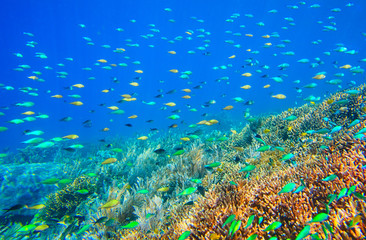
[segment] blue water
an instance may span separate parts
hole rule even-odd
[[[366,5],[364,1],[352,1],[353,6],[347,7],[348,1],[309,1],[302,5],[294,1],[100,1],[15,1],[2,1],[0,12],[1,83],[15,88],[12,90],[0,89],[0,105],[5,116],[0,117],[0,126],[8,127],[7,131],[1,133],[0,153],[26,147],[21,142],[33,137],[22,134],[27,130],[41,130],[46,133],[40,137],[46,140],[76,133],[80,138],[71,142],[86,144],[116,136],[135,137],[149,134],[151,128],[157,128],[162,134],[174,123],[178,124],[176,131],[187,130],[189,125],[204,119],[230,120],[234,123],[245,122],[244,113],[248,107],[252,116],[279,112],[288,108],[305,104],[304,98],[313,95],[322,99],[327,95],[350,86],[352,80],[356,86],[365,82],[364,74],[353,75],[350,71],[338,67],[346,64],[365,68],[366,62],[359,62],[366,54],[364,16]],[[13,119],[26,117],[22,113],[29,110],[39,114],[48,114],[49,118],[14,125],[7,122]],[[341,86],[326,84],[328,80],[335,79],[334,73],[345,73]],[[117,103],[125,93],[136,93],[137,101]],[[341,42],[347,49],[358,51],[355,55],[333,51]],[[79,93],[84,106],[73,106],[68,103],[77,100],[66,96]],[[43,83],[26,78],[33,75],[31,71],[42,71]],[[126,112],[122,115],[111,115],[108,106],[117,106]],[[38,97],[20,91],[21,87],[37,88]],[[181,109],[179,120],[166,119],[174,109]],[[246,102],[250,100],[254,101],[253,106],[233,102],[233,97],[241,97]],[[13,106],[24,101],[34,102],[36,106],[29,108]],[[127,62],[127,67],[113,67],[109,71],[100,67]],[[182,98],[184,88],[192,89],[191,100]],[[189,80],[178,78],[183,71],[193,71]],[[257,60],[257,66],[243,68],[249,58]],[[326,71],[326,78],[322,80],[311,79],[315,74]],[[21,72],[12,70],[22,64],[27,64],[32,67]],[[63,88],[80,83],[86,86],[81,89],[67,90]],[[282,84],[269,79],[287,73]],[[280,92],[288,97],[281,101],[270,96]],[[166,102],[175,102],[178,106],[161,110]],[[128,84],[137,77],[141,77],[138,88]],[[315,68],[310,67],[317,57],[324,63]],[[316,88],[308,89],[301,87],[312,82],[319,84]],[[217,102],[206,109],[200,106],[213,99]],[[48,58],[43,60],[34,56],[36,52],[45,53]],[[56,72],[68,72],[67,79],[58,78]],[[92,120],[92,126],[88,129],[81,123],[87,120]],[[137,43],[140,47],[128,47],[126,39],[131,39],[131,43]],[[310,59],[310,63],[304,64],[296,62],[304,57]],[[289,68],[281,70],[277,66],[283,63],[291,64]],[[335,26],[337,31],[323,31],[325,26]],[[26,46],[27,41],[34,41],[38,43],[34,48]],[[98,59],[105,59],[109,62],[95,67]],[[60,122],[59,119],[69,116],[74,119],[69,122]],[[229,112],[221,109],[229,104],[235,108]],[[272,35],[276,31],[280,37],[262,38],[263,35]],[[125,53],[114,53],[115,48],[125,48]],[[89,37],[95,45],[91,47],[83,37]],[[225,70],[212,67],[233,64]],[[292,51],[296,54],[290,57],[280,53]],[[155,101],[157,105],[149,106],[141,102]],[[239,88],[248,83],[252,89],[246,90]],[[228,82],[215,80],[225,76],[229,78]],[[64,95],[62,99],[50,98],[56,94]],[[253,73],[251,77],[240,76],[246,72]],[[154,34],[146,40],[140,35]],[[169,69],[178,69],[180,73],[170,73]],[[199,111],[192,113],[186,104]],[[233,13],[240,13],[239,17],[231,19]],[[91,67],[93,71],[83,71],[83,67]],[[196,49],[208,44],[205,51]],[[320,8],[311,8],[311,4],[319,4]],[[23,32],[33,33],[34,37],[26,36]],[[102,89],[112,89],[109,93],[102,93]],[[289,17],[294,19],[294,26],[290,25]],[[273,43],[270,47],[264,48],[264,43]],[[111,130],[106,133],[100,130],[107,127]],[[121,83],[113,83],[112,78],[117,78]],[[335,8],[340,8],[342,12],[331,12]],[[234,40],[234,44],[224,43],[226,40]],[[277,44],[285,44],[285,48],[277,48]],[[23,58],[17,57],[12,53],[21,53]],[[164,94],[164,98],[153,98],[159,94]],[[297,5],[299,9],[292,9],[287,6]],[[127,119],[134,114],[139,116],[135,119]],[[187,54],[188,50],[194,50],[196,54]],[[134,65],[132,61],[140,61],[141,65]],[[53,70],[45,70],[44,66],[51,66]],[[267,90],[262,87],[267,84],[272,85]],[[193,89],[196,85],[201,85],[203,89]],[[165,94],[175,88],[175,94]],[[269,70],[263,69],[262,65],[269,65]],[[246,49],[260,52],[255,55]],[[267,13],[274,8],[278,13]],[[235,36],[231,33],[241,33],[242,36]],[[181,35],[183,40],[173,40]],[[144,70],[141,75],[134,70]],[[175,55],[169,54],[168,51],[176,51]],[[240,44],[242,48],[235,48],[235,44]],[[186,34],[190,30],[194,31],[192,35]],[[253,14],[253,19],[244,15]],[[111,48],[102,48],[107,43]],[[331,52],[329,57],[322,52]],[[128,122],[134,127],[125,127]],[[280,42],[287,39],[292,43]],[[63,68],[56,65],[63,62]],[[171,12],[163,10],[171,7]],[[265,26],[257,26],[260,21]],[[116,28],[125,29],[121,33]],[[311,43],[320,40],[318,45]],[[158,28],[159,32],[149,30]],[[246,38],[245,34],[254,34]],[[85,29],[78,25],[85,24]],[[234,54],[237,58],[229,59]],[[73,61],[64,60],[71,57]],[[191,17],[204,21],[199,22]],[[87,79],[95,76],[95,80]],[[154,120],[151,124],[146,120]],[[266,74],[270,77],[262,78]],[[254,72],[260,69],[261,73]]]

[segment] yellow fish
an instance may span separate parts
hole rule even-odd
[[[37,80],[39,78],[35,76],[29,76],[28,78],[33,80]]]
[[[241,152],[245,151],[244,150],[244,148],[242,147],[238,147],[234,146],[233,148],[238,151]]]
[[[251,49],[246,49],[247,52],[251,52]]]
[[[203,120],[199,122],[198,121],[197,125],[203,125],[208,121],[205,120]]]
[[[233,55],[227,58],[232,59],[236,57],[236,55]]]
[[[128,101],[128,102],[132,101],[136,101],[138,99],[134,98],[125,98],[121,99],[124,101]]]
[[[272,95],[273,98],[280,99],[286,99],[286,96],[283,94],[275,94],[277,95]]]
[[[40,225],[35,228],[34,231],[37,232],[43,231],[49,228],[49,226],[45,224],[41,225]]]
[[[123,96],[121,97],[127,98],[131,98],[132,96],[128,94],[124,94],[120,96]]]
[[[132,82],[129,84],[136,87],[140,85],[136,82]]]
[[[112,110],[116,110],[120,109],[116,106],[109,106],[111,107],[106,107]]]
[[[189,89],[183,89],[181,90],[187,93],[190,93],[192,91]]]
[[[140,140],[147,140],[149,138],[146,136],[142,136],[136,139]]]
[[[141,70],[135,70],[135,72],[140,74],[144,72]]]
[[[218,234],[214,233],[213,232],[210,236],[210,240],[216,240],[220,239],[220,236]]]
[[[110,66],[115,67],[117,67],[117,64],[110,64]]]
[[[253,76],[252,75],[251,73],[243,73],[242,76],[249,77]]]
[[[169,71],[169,72],[176,73],[178,73],[178,70],[176,69],[172,69],[170,70]]]
[[[249,37],[253,37],[253,35],[251,34],[245,34],[245,36]]]
[[[237,131],[232,129],[230,130],[233,134],[237,134]]]
[[[103,63],[107,63],[107,60],[103,59],[100,59],[96,61],[99,61],[97,62]]]
[[[327,99],[327,104],[331,104],[335,101],[331,99],[330,99],[328,101]]]
[[[132,115],[127,118],[131,119],[134,119],[138,117],[137,115]]]
[[[182,137],[184,138],[180,138],[180,140],[185,141],[190,141],[190,138],[186,137]]]
[[[266,129],[262,132],[266,134],[270,132],[270,129]]]
[[[101,208],[107,208],[105,209],[110,208],[117,206],[119,203],[119,201],[115,199],[113,199],[109,201],[100,207]]]
[[[108,89],[105,89],[100,92],[107,93],[110,91]]]
[[[51,96],[51,97],[56,98],[63,98],[63,96],[58,94],[56,95]]]
[[[175,51],[169,51],[167,52],[173,55],[177,54],[176,53]]]
[[[249,85],[245,85],[240,88],[245,89],[247,90],[251,88],[251,86]]]
[[[80,106],[84,104],[80,101],[76,101],[74,102],[69,103],[76,106]]]
[[[186,95],[181,98],[186,99],[190,99],[192,97],[188,95]]]
[[[224,106],[223,110],[230,110],[234,108],[232,105],[229,105],[225,107]]]
[[[290,126],[286,129],[289,131],[291,131],[293,127],[294,126]]]
[[[212,119],[208,121],[209,123],[213,124],[217,124],[219,121],[215,119]]]
[[[20,114],[25,115],[29,115],[27,116],[35,114],[35,112],[31,111],[27,111]]]
[[[350,69],[351,67],[351,65],[347,64],[342,66],[338,67],[340,68],[345,69]]]
[[[110,129],[106,127],[107,128],[103,128],[102,131],[105,132],[109,131]]]
[[[109,158],[107,159],[101,163],[102,165],[114,163],[118,160],[115,158]]]
[[[184,32],[189,35],[192,35],[192,33],[188,31]]]
[[[263,35],[262,38],[266,38],[266,39],[271,37],[269,36],[271,35]]]
[[[311,78],[315,79],[320,80],[325,78],[326,76],[323,74],[317,74],[319,75],[315,75],[315,76]]]
[[[265,46],[272,46],[272,43],[268,42],[269,43],[265,43]]]
[[[165,192],[169,191],[169,187],[163,187],[156,190],[159,192]]]
[[[72,135],[67,135],[61,138],[64,138],[73,140],[79,138],[79,136],[75,134],[70,134]]]
[[[171,107],[173,107],[177,105],[173,102],[170,102],[163,104]]]
[[[84,88],[84,85],[82,84],[73,84],[75,85],[71,85],[77,88]]]
[[[271,86],[268,84],[264,86],[262,87],[264,88],[269,88]]]
[[[308,134],[306,132],[302,132],[301,135],[302,136],[306,136]]]
[[[30,207],[26,205],[26,207],[27,209],[38,210],[42,209],[46,207],[46,205],[42,204],[37,204],[39,205],[35,205]]]

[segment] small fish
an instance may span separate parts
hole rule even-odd
[[[101,217],[94,222],[93,224],[100,224],[108,221],[108,217],[104,216]]]
[[[112,208],[116,206],[121,202],[117,201],[119,200],[113,199],[109,201],[100,207],[101,208],[107,209]]]

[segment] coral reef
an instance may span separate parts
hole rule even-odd
[[[39,219],[45,220],[49,220],[52,218],[56,219],[60,219],[66,215],[70,214],[74,214],[77,207],[84,201],[94,193],[96,188],[96,182],[95,178],[91,177],[82,176],[75,179],[72,183],[68,185],[64,188],[58,191],[47,196],[46,207],[41,211],[39,215]],[[83,194],[76,191],[85,189],[89,192]]]

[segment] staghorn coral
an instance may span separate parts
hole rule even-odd
[[[52,218],[61,219],[64,215],[68,214],[72,214],[78,206],[95,192],[96,187],[95,182],[96,182],[95,178],[82,176],[75,179],[74,182],[62,189],[57,192],[51,194],[47,196],[47,200],[45,204],[46,206],[40,213],[39,218],[46,221]],[[82,189],[87,189],[89,193],[85,194],[81,194],[75,191]]]
[[[329,202],[328,194],[338,194],[344,188],[349,188],[353,185],[357,186],[356,192],[366,193],[365,169],[361,167],[366,164],[366,150],[364,141],[355,140],[346,136],[344,141],[331,146],[329,152],[323,155],[319,161],[305,164],[301,167],[291,168],[266,177],[255,179],[251,181],[243,180],[238,182],[238,186],[226,184],[220,184],[207,194],[206,199],[201,198],[192,210],[189,217],[182,217],[163,238],[169,240],[169,236],[178,237],[184,230],[190,230],[192,239],[208,239],[211,233],[215,233],[223,239],[227,236],[229,226],[221,227],[228,216],[233,214],[245,224],[250,215],[256,216],[253,226],[245,229],[243,227],[235,234],[234,239],[244,239],[255,233],[266,239],[270,236],[262,230],[274,221],[280,221],[283,225],[271,236],[276,236],[281,239],[287,238],[294,239],[303,228],[317,213],[326,212],[325,203]],[[356,215],[361,215],[362,219],[366,218],[365,211],[366,203],[353,195],[350,195],[334,201],[330,205],[329,218],[328,222],[334,230],[333,239],[361,239],[366,233],[366,228],[362,223],[350,229],[347,225]],[[298,193],[277,194],[286,183],[293,182],[300,184],[301,179],[307,187]],[[320,223],[311,223],[311,233],[318,232],[321,237],[325,237]],[[328,182],[321,180],[332,174],[336,174],[339,178]],[[263,222],[259,226],[258,217],[264,217]]]

